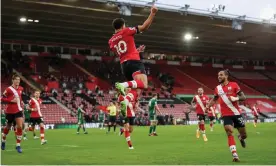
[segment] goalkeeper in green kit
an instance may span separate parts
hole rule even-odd
[[[150,125],[149,136],[157,136],[156,131],[157,122],[158,122],[156,118],[156,112],[157,110],[160,114],[159,106],[158,108],[157,101],[157,94],[154,94],[152,100],[151,98],[148,104],[148,108],[150,121]]]
[[[83,128],[84,134],[88,134],[89,133],[85,130],[84,121],[84,117],[85,111],[83,109],[83,104],[79,104],[81,105],[78,107],[77,113],[78,123],[77,134],[79,134],[80,127],[81,128]]]

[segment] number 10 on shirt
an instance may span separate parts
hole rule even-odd
[[[127,49],[127,45],[125,41],[121,40],[122,41],[119,41],[117,45],[114,45],[114,46],[116,49],[118,55],[121,56],[121,54],[122,54],[126,53]]]

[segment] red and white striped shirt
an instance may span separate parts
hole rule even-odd
[[[38,118],[42,117],[41,109],[42,107],[41,108],[42,104],[42,100],[39,98],[40,99],[31,98],[30,102],[29,100],[29,105],[31,109],[32,109],[36,109],[33,111],[31,110],[31,114],[30,117],[33,118]]]
[[[196,113],[199,114],[203,115],[205,114],[205,110],[207,102],[209,101],[209,97],[206,95],[202,94],[201,96],[199,95],[194,96],[193,100],[196,102]]]
[[[9,114],[14,114],[23,110],[22,107],[22,97],[23,87],[19,86],[16,90],[14,87],[11,86],[7,88],[6,89],[4,92],[4,97],[0,99],[2,100],[0,101],[8,102],[6,110],[6,112],[4,113]],[[10,102],[16,97],[17,99],[18,97],[18,101],[15,103]]]
[[[218,85],[215,89],[215,96],[217,96],[219,97],[218,101],[220,105],[221,111],[222,116],[229,116],[240,115],[239,107],[238,105],[238,101],[232,102],[229,98],[230,96],[237,97],[239,92],[240,92],[240,88],[238,84],[235,82],[230,82],[226,85]]]
[[[252,113],[254,116],[258,116],[260,111],[258,107],[254,106],[252,108]]]

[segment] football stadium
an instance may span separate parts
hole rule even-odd
[[[78,0],[1,0],[1,165],[233,165],[276,165],[275,151],[276,123],[276,0],[253,1],[247,0],[242,1],[196,0]]]

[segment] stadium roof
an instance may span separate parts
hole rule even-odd
[[[11,40],[22,40],[40,42],[65,43],[72,44],[81,44],[99,48],[108,49],[108,40],[114,32],[110,24],[114,18],[120,17],[124,17],[129,26],[134,26],[143,22],[146,18],[149,12],[148,8],[132,7],[132,16],[121,16],[118,11],[118,7],[115,5],[85,0],[80,1],[76,0],[47,0],[42,1],[36,0],[6,0],[2,2],[2,19],[1,23],[2,35],[2,39]],[[190,52],[200,55],[206,55],[236,58],[276,59],[276,27],[247,23],[243,24],[243,30],[240,31],[232,29],[232,21],[227,19],[219,19],[207,17],[176,13],[176,12],[159,11],[155,20],[150,29],[142,35],[137,35],[136,44],[145,44],[148,51],[163,53],[184,54]],[[186,41],[183,40],[185,33],[190,33],[200,38],[196,40]],[[19,18],[23,16],[32,20],[39,20],[39,23],[31,22],[19,23]],[[246,44],[240,43],[236,41],[246,42]]]

